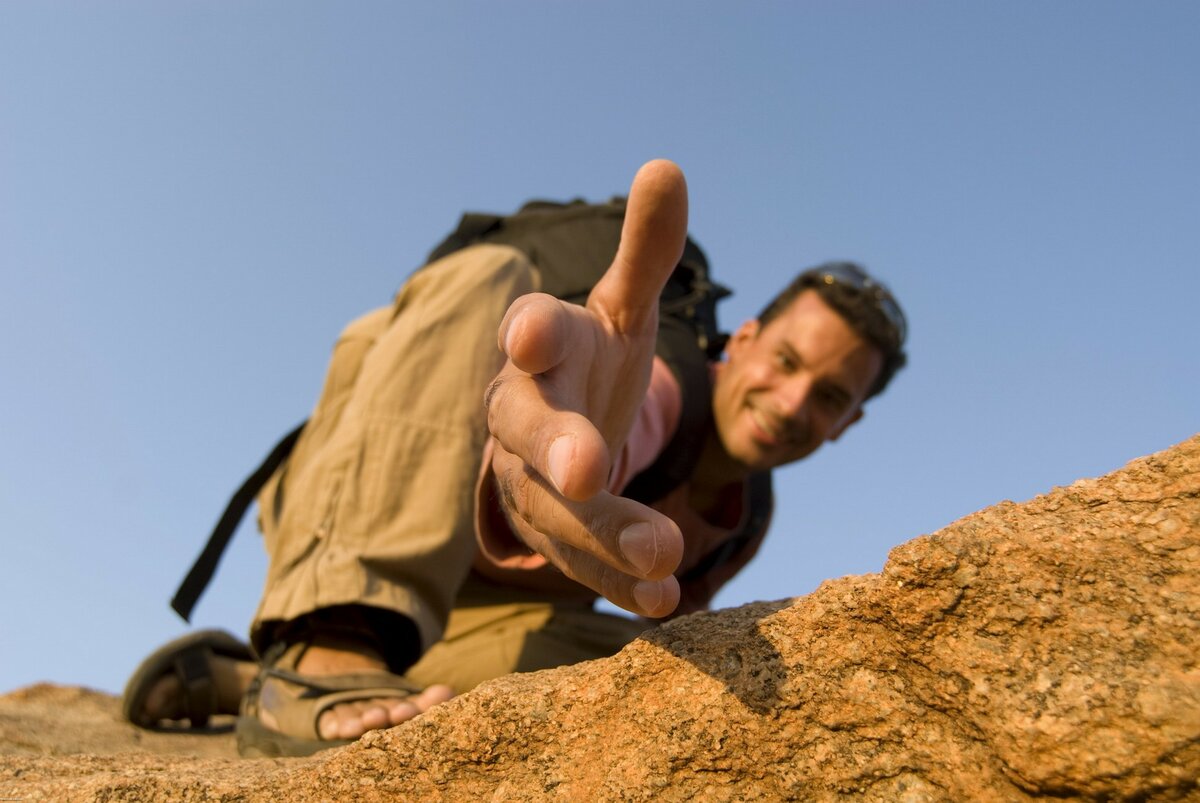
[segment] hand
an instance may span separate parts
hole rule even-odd
[[[499,329],[499,344],[509,359],[487,392],[488,426],[496,441],[492,462],[500,503],[517,537],[572,579],[587,586],[622,608],[651,617],[667,616],[679,602],[679,586],[672,574],[683,555],[682,535],[670,519],[645,506],[604,491],[613,457],[622,448],[647,388],[657,332],[659,294],[681,256],[687,232],[687,188],[682,172],[672,162],[650,161],[636,174],[630,191],[619,249],[613,262],[582,308],[540,293],[521,297],[512,304]]]

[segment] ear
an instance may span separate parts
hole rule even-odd
[[[835,428],[826,439],[831,442],[838,440],[845,431],[864,417],[865,412],[860,404],[854,412],[850,414],[840,425]]]
[[[726,350],[727,354],[734,356],[749,342],[756,338],[761,328],[760,322],[756,319],[751,319],[744,322],[730,337],[726,345]]]

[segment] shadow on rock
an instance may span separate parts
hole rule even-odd
[[[720,611],[720,619],[711,613],[695,614],[646,632],[638,639],[656,646],[684,661],[725,686],[726,690],[757,715],[767,713],[781,702],[780,690],[788,675],[788,668],[776,647],[762,632],[761,623],[769,617],[791,606],[793,600],[784,600],[750,604],[737,609]]]

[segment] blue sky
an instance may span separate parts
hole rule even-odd
[[[717,598],[721,606],[809,593],[825,578],[879,571],[890,548],[1002,499],[1023,500],[1195,435],[1200,404],[1197,255],[1200,250],[1200,4],[1181,2],[503,2],[384,3],[228,2],[9,2],[0,14],[0,393],[1,692],[43,679],[117,691],[142,654],[185,629],[166,604],[228,496],[278,436],[308,414],[336,333],[356,314],[383,303],[465,209],[508,211],[530,197],[602,199],[624,191],[640,163],[657,156],[677,160],[689,178],[692,228],[720,279],[738,291],[720,310],[733,329],[799,268],[830,258],[859,259],[890,284],[909,313],[911,365],[842,440],[779,474],[776,524],[760,557]],[[265,559],[253,526],[243,527],[196,615],[196,624],[245,631],[261,588]]]

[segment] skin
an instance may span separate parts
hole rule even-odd
[[[670,162],[653,162],[642,168],[634,182],[618,256],[583,308],[543,295],[526,296],[513,303],[500,328],[499,341],[509,360],[486,394],[489,427],[496,442],[492,464],[504,513],[517,536],[566,575],[625,609],[654,619],[666,616],[677,607],[680,591],[673,574],[683,555],[683,537],[673,522],[655,510],[603,490],[612,457],[622,446],[647,385],[657,323],[657,298],[682,249],[687,227],[687,192],[681,171]],[[813,291],[805,291],[766,326],[752,320],[738,329],[727,350],[727,361],[718,368],[714,393],[715,428],[693,478],[702,498],[756,470],[774,467],[806,456],[862,418],[862,403],[882,364],[882,355],[865,341]]]
[[[732,477],[784,465],[805,458],[826,442],[835,441],[864,415],[862,404],[884,361],[879,351],[860,337],[849,324],[812,289],[800,293],[781,314],[764,326],[754,319],[745,323],[732,336],[726,350],[727,360],[718,367],[713,404],[716,432],[722,452],[716,465]]]
[[[506,477],[523,503],[543,504],[561,518],[574,505],[597,505],[611,522],[614,509],[623,510],[627,524],[645,524],[642,506],[600,492],[608,473],[609,455],[623,443],[647,387],[657,327],[657,297],[682,253],[687,227],[687,192],[682,172],[671,162],[647,163],[636,175],[630,191],[621,243],[613,264],[592,293],[585,310],[539,294],[515,301],[501,326],[498,341],[510,360],[487,392],[489,425],[505,447],[497,449]],[[448,686],[433,686],[413,698],[385,698],[338,705],[321,714],[317,730],[322,739],[355,739],[369,730],[401,724],[453,695]],[[633,549],[654,548],[648,583],[630,576],[603,593],[636,606],[633,587],[642,582],[652,610],[674,606],[679,592],[670,575],[682,554],[682,539],[674,523],[659,514],[651,512],[652,532],[636,528]],[[380,655],[363,645],[319,637],[301,656],[296,671],[313,676],[386,668]],[[605,570],[565,540],[543,537],[538,543],[555,554],[568,553],[575,577],[596,566],[593,582],[601,582]],[[170,718],[170,702],[178,697],[178,683],[169,675],[160,680],[150,697],[163,707],[147,706],[146,719]],[[222,672],[218,680],[220,698],[240,699],[257,667],[246,663],[239,672]],[[675,586],[675,598],[663,597],[659,586]],[[534,452],[536,471],[523,468]],[[548,493],[527,493],[535,486]]]
[[[497,334],[508,362],[486,392],[488,423],[495,442],[493,467],[505,513],[518,536],[568,576],[628,610],[649,617],[667,616],[679,602],[679,586],[673,575],[684,553],[679,527],[656,510],[603,491],[612,458],[624,443],[648,384],[657,328],[657,297],[682,253],[687,229],[687,189],[681,170],[669,161],[647,163],[633,179],[619,253],[583,308],[538,293],[520,298],[511,306]],[[813,291],[804,291],[768,325],[747,321],[732,337],[714,380],[714,427],[692,480],[694,501],[698,509],[721,488],[754,472],[802,459],[862,419],[862,404],[883,358]],[[317,729],[322,738],[355,739],[367,731],[399,724],[452,697],[449,686],[432,686],[416,697],[370,700],[336,706],[321,715]],[[386,668],[380,656],[361,644],[318,638],[299,659],[298,672],[317,675]],[[231,686],[220,693],[239,700],[256,668],[250,663],[239,673],[223,673]]]
[[[222,656],[214,656],[209,658],[209,673],[217,690],[217,714],[236,714],[243,694],[257,674],[258,668],[256,663],[236,660]],[[181,704],[184,698],[183,686],[172,672],[160,678],[147,694],[144,708],[138,723],[144,726],[152,726],[160,720],[180,719],[185,715]]]
[[[453,697],[455,692],[448,686],[439,684],[428,687],[418,695],[364,700],[334,706],[319,715],[317,731],[322,739],[355,739],[370,730],[385,728],[404,722]],[[299,660],[298,670],[301,674],[316,676],[375,670],[386,671],[386,664],[379,655],[363,645],[345,641],[318,637]],[[217,656],[210,659],[210,672],[218,693],[217,714],[237,714],[241,700],[259,671],[258,663]],[[163,720],[180,719],[184,714],[182,709],[183,689],[174,673],[161,677],[149,692],[139,722],[147,727]],[[263,723],[269,727],[276,727],[268,713],[264,712]]]
[[[567,575],[622,607],[649,616],[664,616],[677,606],[680,588],[672,574],[683,555],[682,535],[672,520],[642,505],[603,491],[612,459],[625,440],[648,383],[657,328],[658,295],[681,255],[687,232],[687,189],[681,170],[668,161],[645,164],[633,180],[618,254],[582,309],[541,293],[523,297],[514,303],[501,324],[498,343],[509,359],[486,395],[489,428],[496,442],[492,464],[505,512],[518,537]]]

